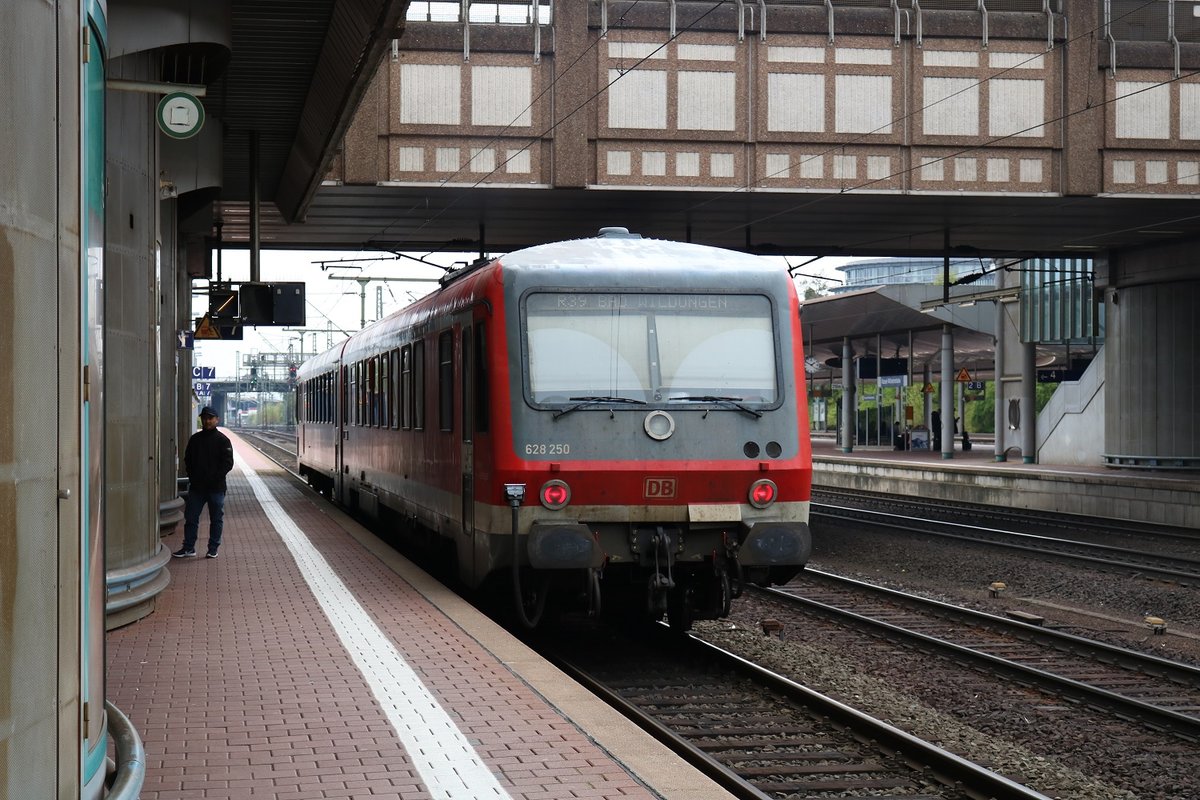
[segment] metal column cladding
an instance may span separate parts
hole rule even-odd
[[[81,350],[91,329],[85,320],[87,296],[95,286],[84,278],[93,252],[86,251],[87,211],[81,201],[81,183],[88,188],[92,175],[81,175],[93,140],[80,140],[81,112],[97,97],[81,79],[84,68],[82,3],[46,4],[0,2],[0,107],[20,112],[0,114],[0,316],[0,556],[0,784],[0,797],[86,797],[90,753],[98,746],[101,765],[105,748],[88,732],[101,729],[102,708],[86,731],[81,727],[83,703],[90,699],[83,681],[91,664],[84,644],[89,633],[87,567],[81,560],[90,535],[84,492],[87,465],[81,449],[81,401],[86,376]],[[94,677],[95,697],[103,698],[103,671]],[[103,119],[102,82],[98,112]]]
[[[1200,305],[1200,280],[1186,280],[1118,288],[1109,293],[1107,304],[1109,319],[1106,360],[1105,462],[1113,466],[1200,469],[1200,328],[1196,324],[1196,310]]]
[[[161,212],[156,150],[155,95],[112,90],[107,94],[106,159],[108,194],[104,230],[105,279],[103,284],[105,399],[103,425],[105,439],[103,480],[108,627],[116,627],[153,611],[155,594],[166,586],[165,551],[159,540],[159,384],[158,359],[160,269],[174,270],[175,254],[162,252],[159,234]],[[161,63],[154,52],[137,52],[109,61],[110,68],[133,80],[153,80]]]

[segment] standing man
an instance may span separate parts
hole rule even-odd
[[[189,481],[185,510],[184,542],[182,548],[172,554],[175,558],[195,557],[200,514],[206,505],[209,510],[209,534],[206,558],[217,558],[223,530],[223,512],[226,489],[226,475],[234,466],[233,449],[230,440],[217,429],[218,417],[212,407],[206,406],[200,410],[201,429],[190,437],[185,450],[185,466]]]

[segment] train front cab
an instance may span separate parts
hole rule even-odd
[[[637,276],[621,285],[649,286],[641,291],[597,291],[594,285],[605,278],[596,269],[569,275],[554,276],[568,291],[548,291],[515,277],[505,303],[519,318],[508,322],[512,460],[505,460],[506,443],[498,443],[498,460],[517,532],[528,535],[519,552],[531,569],[530,579],[579,600],[595,612],[601,605],[662,617],[685,629],[695,619],[724,617],[743,583],[786,583],[807,561],[812,548],[808,524],[811,466],[797,307],[790,285],[774,280],[728,288],[721,277],[684,294],[668,288],[674,277]],[[589,364],[618,364],[626,376],[581,376]],[[615,324],[621,328],[622,343],[590,341]],[[683,380],[680,374],[694,368],[708,371]],[[662,374],[669,362],[676,366],[675,380]],[[625,309],[614,324],[613,303]],[[667,310],[682,303],[695,313]],[[610,347],[617,356],[587,350]],[[630,365],[638,353],[649,363]]]

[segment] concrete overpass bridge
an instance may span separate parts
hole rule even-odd
[[[1131,0],[934,0],[930,2],[753,0],[593,2],[413,3],[299,226],[268,212],[263,218],[263,243],[271,246],[499,250],[589,233],[600,224],[626,224],[642,232],[765,253],[895,255],[1084,253],[1103,259],[1194,237],[1200,228],[1193,202],[1200,185],[1200,23],[1185,4]],[[225,241],[249,243],[248,217],[223,209]]]

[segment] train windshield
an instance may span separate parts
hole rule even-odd
[[[592,398],[621,398],[651,403],[688,402],[704,398],[767,405],[777,402],[776,338],[770,299],[761,295],[563,292],[544,292],[528,295],[525,304],[529,386],[534,403],[561,403]]]

